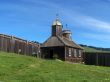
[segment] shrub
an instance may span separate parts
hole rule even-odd
[[[53,57],[53,59],[58,59],[58,55],[56,54],[54,54]]]

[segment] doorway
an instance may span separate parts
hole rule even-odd
[[[50,49],[49,58],[52,59],[53,59],[53,49]]]

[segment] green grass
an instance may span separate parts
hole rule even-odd
[[[85,65],[81,64],[74,64],[66,62],[64,62],[56,60],[47,60],[39,59],[32,57],[20,55],[16,55],[16,54],[0,52],[0,82],[110,82],[110,68],[108,67],[90,66]]]
[[[110,51],[106,51],[98,50],[94,48],[87,47],[83,47],[86,53],[87,52],[99,52],[106,53],[110,53]]]

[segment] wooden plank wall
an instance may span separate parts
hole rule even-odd
[[[40,44],[36,42],[32,42],[22,39],[12,36],[4,35],[5,34],[0,34],[0,51],[8,52],[20,54],[34,56],[39,56],[40,54]]]
[[[110,66],[110,53],[97,53],[93,52],[95,53],[91,52],[86,52],[82,55],[85,55],[83,56],[85,64],[90,65],[104,66]]]
[[[65,61],[67,61],[77,63],[82,63],[83,61],[83,56],[82,58],[83,54],[83,50],[81,50],[81,57],[79,57],[79,51],[80,49],[73,48],[69,47],[65,47]],[[71,49],[71,56],[69,56],[69,49]],[[76,54],[75,56],[74,50],[76,50]]]

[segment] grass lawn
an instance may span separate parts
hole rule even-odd
[[[106,53],[110,53],[110,51],[108,51],[98,50],[93,48],[87,47],[83,47],[86,53],[87,52],[95,52]]]
[[[74,64],[66,62],[64,62],[56,60],[47,60],[39,59],[32,57],[20,55],[16,55],[16,54],[0,52],[0,82],[110,82],[110,67],[104,67],[94,66],[90,66],[79,64]]]

